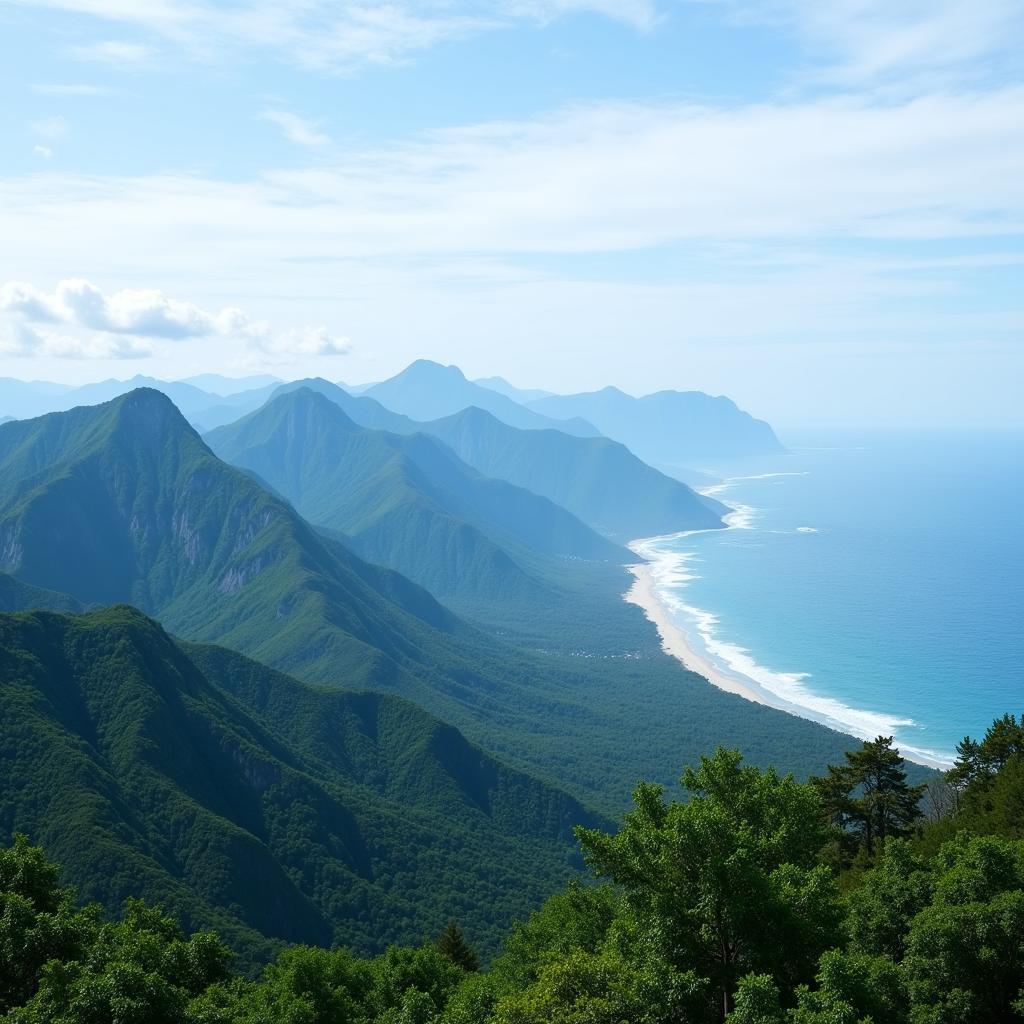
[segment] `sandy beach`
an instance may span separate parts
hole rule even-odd
[[[664,651],[678,660],[689,670],[697,673],[719,688],[738,695],[756,703],[771,704],[764,695],[737,679],[726,674],[691,648],[683,630],[671,620],[664,606],[655,594],[649,565],[642,563],[628,567],[635,578],[635,582],[625,596],[625,600],[642,608],[648,619],[657,627]]]

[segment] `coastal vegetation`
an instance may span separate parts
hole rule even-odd
[[[114,921],[97,905],[80,906],[58,882],[58,868],[22,836],[0,855],[0,1007],[12,1024],[127,1022],[210,1024],[582,1024],[978,1024],[1024,1020],[1024,848],[1019,821],[991,811],[1023,799],[1021,725],[1012,717],[997,722],[981,742],[965,746],[950,778],[958,793],[957,806],[941,821],[874,832],[864,868],[844,877],[826,852],[839,826],[822,801],[821,785],[747,765],[735,751],[720,749],[683,773],[681,799],[667,799],[663,787],[643,782],[634,792],[633,807],[617,830],[578,828],[578,841],[596,882],[572,884],[514,927],[485,971],[455,921],[417,947],[395,947],[365,959],[342,947],[291,946],[255,974],[239,974],[223,939],[210,930],[186,936],[167,913],[132,898]],[[879,762],[896,788],[906,784],[899,755],[885,742],[864,744],[843,767]],[[864,842],[864,825],[855,819],[842,826]]]

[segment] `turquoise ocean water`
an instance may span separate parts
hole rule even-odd
[[[651,563],[657,590],[693,646],[725,672],[755,684],[771,702],[862,737],[894,734],[905,753],[923,760],[947,761],[964,734],[980,735],[997,714],[1024,712],[1024,434],[846,432],[786,436],[787,454],[741,463],[705,467],[724,481],[709,492],[737,510],[730,530],[652,539],[640,547]]]

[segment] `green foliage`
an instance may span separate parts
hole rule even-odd
[[[186,1018],[187,1005],[209,987],[226,979],[230,952],[213,933],[196,933],[186,940],[172,919],[138,901],[128,900],[123,920],[102,925],[77,956],[50,960],[43,968],[36,993],[9,1017],[12,1024],[118,1024],[141,1021],[151,1024],[177,1024]]]
[[[815,788],[743,764],[735,752],[720,750],[683,776],[688,802],[666,803],[659,788],[641,783],[635,808],[614,837],[583,829],[580,837],[589,858],[614,884],[567,887],[514,929],[488,972],[466,971],[451,954],[466,949],[457,927],[448,929],[443,943],[389,950],[369,960],[342,948],[291,947],[251,980],[229,973],[227,947],[213,934],[200,932],[187,938],[164,912],[130,899],[119,922],[103,922],[96,907],[75,910],[57,883],[57,869],[22,838],[0,856],[0,907],[18,910],[0,915],[4,991],[8,1024],[171,1024],[698,1024],[1008,1024],[1024,1020],[1024,840],[962,834],[929,857],[903,838],[887,838],[877,864],[864,872],[842,908],[829,868],[814,862],[826,828]]]
[[[837,893],[828,871],[814,862],[825,836],[818,799],[812,787],[742,764],[739,753],[719,749],[713,757],[702,759],[699,769],[687,769],[681,781],[691,798],[684,803],[664,803],[661,787],[641,784],[634,794],[635,807],[616,836],[583,829],[577,831],[587,862],[622,888],[633,915],[669,963],[681,970],[692,967],[710,982],[724,1011],[731,1009],[739,978],[750,972],[770,972],[792,985],[810,977],[818,955],[835,939],[839,916]]]
[[[46,841],[84,897],[116,908],[126,896],[141,895],[164,904],[190,927],[216,927],[249,962],[267,958],[281,941],[327,944],[336,939],[366,953],[435,933],[456,913],[479,948],[492,953],[511,918],[523,915],[573,875],[571,822],[593,817],[568,796],[485,755],[454,730],[396,697],[314,689],[226,650],[183,647],[134,609],[122,607],[75,617],[38,612],[0,619],[0,832],[25,831]],[[46,905],[47,917],[19,941],[25,949],[64,925],[56,904]],[[24,878],[31,860],[18,845],[0,864],[1,882],[17,863]],[[17,919],[16,901],[29,898],[14,887],[5,907],[10,921]]]
[[[838,827],[842,838],[855,840],[856,845],[870,858],[888,839],[908,835],[914,822],[922,816],[920,802],[926,787],[924,783],[914,786],[908,784],[904,760],[893,746],[893,737],[880,737],[872,741],[865,741],[859,750],[845,753],[846,763],[841,766],[829,765],[827,776],[813,780],[829,820]],[[849,853],[849,845],[841,840],[841,851]]]
[[[480,966],[478,957],[466,941],[455,920],[449,922],[437,941],[437,947],[439,951],[456,965],[465,971],[472,972],[478,971]]]

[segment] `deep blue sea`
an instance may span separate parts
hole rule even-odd
[[[1024,434],[844,432],[786,436],[787,454],[740,464],[704,467],[724,480],[711,494],[738,510],[730,530],[660,539],[646,547],[662,597],[694,647],[728,673],[754,681],[775,702],[864,738],[893,733],[906,754],[945,761],[965,734],[979,736],[997,714],[1024,712]]]

